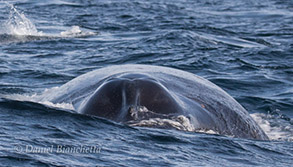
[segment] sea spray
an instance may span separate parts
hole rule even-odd
[[[33,40],[47,39],[58,38],[83,37],[95,35],[97,34],[96,32],[84,31],[81,30],[79,26],[73,26],[68,29],[57,34],[47,34],[37,30],[36,26],[35,26],[31,20],[27,18],[23,12],[19,12],[15,7],[14,5],[10,4],[7,2],[5,2],[6,6],[8,6],[10,9],[8,18],[1,27],[0,35],[1,34],[5,34],[12,35],[16,38],[8,37],[13,41],[21,41],[21,42]],[[32,38],[26,39],[25,36],[26,36],[43,37],[41,38]],[[0,42],[1,44],[1,39]]]
[[[18,35],[23,36],[27,35],[40,36],[42,35],[42,32],[38,32],[37,28],[36,27],[24,14],[24,13],[18,11],[13,5],[6,2],[6,5],[10,7],[10,12],[8,20],[4,23],[4,32],[11,35]]]

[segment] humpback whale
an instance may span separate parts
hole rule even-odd
[[[180,70],[167,67],[148,65],[129,64],[127,65],[115,65],[98,69],[82,75],[55,89],[41,96],[41,100],[48,100],[55,103],[72,103],[75,109],[78,113],[96,116],[114,121],[136,126],[142,126],[164,128],[174,127],[178,129],[190,131],[207,131],[211,130],[221,135],[252,139],[267,140],[268,137],[252,118],[249,114],[238,102],[219,87],[207,80],[194,74]],[[188,124],[189,127],[184,126]]]

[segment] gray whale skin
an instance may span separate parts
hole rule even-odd
[[[182,115],[188,118],[193,126],[198,130],[212,130],[221,135],[226,135],[235,137],[253,139],[266,140],[269,138],[238,102],[219,87],[209,81],[191,73],[171,68],[151,65],[137,65],[131,64],[129,65],[116,65],[103,68],[87,73],[76,78],[56,89],[49,95],[42,97],[55,103],[69,102],[73,104],[75,110],[79,113],[101,117],[118,122],[126,123],[156,118],[168,118],[178,115]],[[138,111],[147,110],[148,112]]]

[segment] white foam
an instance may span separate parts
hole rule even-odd
[[[175,117],[168,119],[170,118],[152,118],[139,121],[138,123],[130,124],[132,126],[137,126],[154,127],[165,127],[174,128],[178,130],[189,131],[195,131],[195,129],[193,125],[191,124],[189,119],[182,115],[178,115],[180,116]]]
[[[279,116],[267,114],[259,113],[253,113],[255,114],[250,114],[253,119],[254,119],[267,135],[268,136],[270,140],[278,140],[289,141],[293,141],[293,126],[290,122],[283,119]]]
[[[86,32],[81,30],[79,26],[72,26],[71,28],[65,31],[63,31],[59,34],[63,37],[80,37],[94,35],[97,33],[91,32]]]
[[[82,31],[81,31],[79,26],[72,26],[71,29],[64,31],[60,33],[61,36],[65,36],[76,35],[81,34]]]
[[[211,134],[220,134],[218,132],[211,130],[197,130],[196,132],[204,133]]]
[[[195,129],[192,124],[189,123],[191,122],[186,122],[184,123],[180,122],[177,120],[168,119],[156,118],[150,118],[152,119],[145,120],[141,120],[140,122],[132,124],[129,125],[133,126],[137,126],[150,127],[162,127],[167,128],[165,127],[174,128],[178,130],[189,131],[195,131]],[[186,121],[185,119],[184,121]]]
[[[39,103],[55,108],[66,109],[71,110],[75,110],[73,105],[70,103],[53,103],[49,101],[42,101]]]
[[[180,115],[175,117],[169,118],[151,118],[146,120],[142,120],[137,123],[129,124],[131,126],[153,127],[156,127],[161,128],[159,127],[166,128],[173,128],[179,130],[193,132],[205,133],[210,134],[220,134],[215,131],[207,129],[197,129],[190,121],[190,119],[182,115]]]

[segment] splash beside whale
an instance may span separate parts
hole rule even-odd
[[[164,128],[174,127],[178,129],[190,131],[207,131],[211,130],[221,135],[227,135],[242,138],[266,140],[269,139],[263,131],[249,115],[247,111],[234,99],[219,87],[207,80],[193,74],[179,70],[166,67],[147,65],[117,65],[99,69],[80,76],[72,80],[58,88],[41,95],[39,100],[46,100],[55,103],[72,103],[76,111],[83,114],[92,115],[131,125]]]

